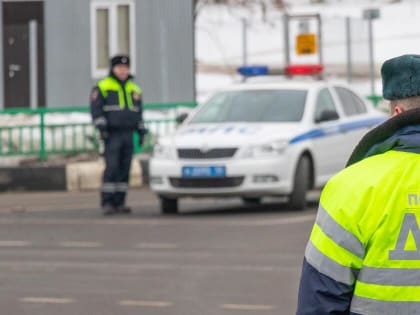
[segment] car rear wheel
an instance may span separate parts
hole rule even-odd
[[[248,197],[243,197],[242,200],[246,205],[257,205],[261,204],[261,198],[257,197],[252,198]]]
[[[178,212],[178,200],[175,198],[169,198],[161,196],[159,196],[160,201],[161,213],[164,214],[177,214]]]
[[[307,202],[306,199],[306,195],[309,188],[310,178],[310,172],[311,164],[310,160],[308,156],[302,156],[299,161],[296,168],[294,180],[293,190],[289,197],[289,207],[295,210],[303,210],[306,206]]]

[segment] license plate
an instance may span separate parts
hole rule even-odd
[[[225,177],[226,175],[226,170],[225,166],[184,166],[182,169],[182,176],[185,177]]]

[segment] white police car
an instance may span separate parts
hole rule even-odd
[[[160,197],[162,213],[176,213],[178,209],[178,199],[182,197],[207,197],[228,196],[241,197],[245,203],[257,203],[265,196],[288,196],[290,208],[303,209],[306,203],[305,196],[308,189],[323,186],[330,177],[344,167],[353,148],[368,130],[386,119],[386,115],[373,108],[347,87],[339,86],[320,81],[297,82],[289,81],[278,83],[241,84],[216,93],[205,103],[195,109],[172,136],[161,138],[155,147],[153,156],[150,162],[150,182],[152,190]]]

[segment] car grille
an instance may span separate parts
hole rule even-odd
[[[244,177],[234,177],[212,178],[170,178],[171,185],[177,188],[219,188],[236,187],[241,185],[244,181]]]
[[[184,159],[209,159],[228,158],[233,157],[235,153],[237,150],[237,148],[215,148],[207,151],[204,151],[200,149],[178,149],[178,154],[179,158]]]

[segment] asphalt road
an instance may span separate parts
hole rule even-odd
[[[82,193],[50,193],[0,194],[0,314],[62,315],[87,314],[123,314],[166,315],[291,314],[295,312],[298,284],[303,253],[316,213],[316,193],[310,208],[301,212],[289,211],[283,203],[270,202],[260,206],[245,207],[239,201],[226,199],[197,201],[189,200],[181,202],[182,213],[175,216],[160,216],[157,200],[148,189],[130,191],[129,202],[135,212],[128,216],[102,217],[97,206],[98,194],[94,192]]]

